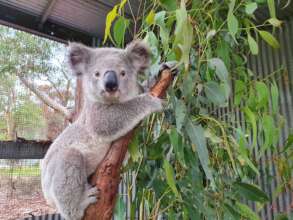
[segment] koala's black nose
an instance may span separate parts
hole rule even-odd
[[[107,71],[104,76],[104,78],[105,88],[107,92],[113,92],[117,91],[118,87],[118,81],[116,73],[113,71]]]

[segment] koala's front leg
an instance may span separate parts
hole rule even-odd
[[[124,103],[119,103],[121,104],[114,105],[102,114],[101,113],[101,118],[105,118],[110,119],[101,124],[100,122],[97,133],[101,136],[107,141],[111,142],[126,134],[136,126],[139,122],[152,113],[157,112],[162,110],[163,108],[162,100],[147,93],[144,93]]]

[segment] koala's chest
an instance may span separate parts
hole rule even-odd
[[[91,143],[90,145],[84,146],[78,149],[82,152],[82,153],[84,157],[86,165],[86,171],[88,176],[94,172],[96,168],[103,159],[108,151],[110,146],[110,144],[106,143]]]

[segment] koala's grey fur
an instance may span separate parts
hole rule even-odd
[[[147,93],[139,94],[139,87],[137,81],[137,74],[144,71],[148,67],[150,59],[150,54],[146,45],[140,41],[133,41],[125,50],[113,48],[89,48],[83,45],[75,43],[71,43],[69,47],[69,63],[74,73],[83,78],[84,100],[84,107],[78,119],[64,130],[62,134],[56,139],[49,149],[42,163],[42,186],[45,197],[49,204],[54,205],[66,220],[79,220],[84,216],[84,211],[88,205],[95,202],[97,198],[98,192],[96,188],[88,184],[87,179],[95,170],[98,164],[102,161],[110,146],[111,142],[124,135],[132,129],[145,117],[154,112],[162,110],[162,103],[160,99],[153,97]],[[116,93],[109,93],[105,91],[105,81],[104,76],[106,71],[116,71],[119,85]]]

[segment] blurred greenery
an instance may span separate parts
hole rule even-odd
[[[28,166],[14,167],[4,168],[0,168],[0,177],[27,177],[40,176],[40,169],[39,165],[35,166]]]
[[[275,1],[233,0],[214,1],[206,0],[163,0],[149,1],[140,1],[139,11],[136,15],[131,9],[132,17],[126,16],[124,7],[118,4],[109,13],[106,20],[106,31],[104,42],[108,40],[118,47],[125,47],[124,35],[133,38],[142,38],[150,47],[152,54],[152,63],[146,77],[157,74],[160,63],[174,60],[178,62],[179,75],[168,92],[168,107],[162,114],[155,114],[145,121],[130,147],[130,159],[124,170],[134,174],[135,183],[128,185],[129,209],[134,210],[140,207],[139,217],[145,216],[149,219],[157,219],[162,215],[170,219],[259,219],[259,212],[276,198],[286,187],[292,190],[292,163],[286,163],[286,153],[278,154],[277,149],[279,137],[284,120],[279,111],[279,94],[275,78],[282,73],[281,69],[263,78],[257,76],[248,68],[247,57],[259,54],[259,42],[262,40],[275,49],[279,48],[279,44],[272,31],[281,27],[282,22],[276,18]],[[280,167],[277,174],[284,180],[272,197],[263,191],[256,181],[260,174],[259,160],[268,149],[273,153],[272,160],[266,166],[273,162]],[[270,18],[262,23],[255,18],[255,10],[269,7]],[[257,210],[253,211],[245,201],[250,201],[256,204]],[[129,219],[135,219],[132,211]],[[292,151],[292,145],[286,149]],[[292,137],[287,143],[292,144]],[[127,6],[131,8],[131,2]]]
[[[66,75],[67,71],[62,62],[65,51],[65,47],[62,44],[20,31],[2,26],[0,26],[0,140],[11,140],[20,137],[28,139],[47,139],[50,135],[48,134],[54,127],[49,127],[53,120],[58,118],[59,116],[53,112],[35,97],[31,91],[22,84],[17,75],[21,75],[33,83],[38,89],[43,91],[57,101],[65,105],[70,101],[68,95],[72,87],[70,83],[71,79]],[[58,123],[64,124],[64,118],[60,118]]]

